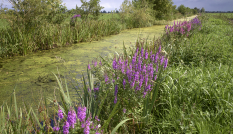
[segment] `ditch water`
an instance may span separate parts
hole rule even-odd
[[[28,54],[27,56],[20,56],[9,59],[1,59],[0,64],[0,106],[5,101],[10,102],[10,97],[15,87],[16,91],[17,104],[21,105],[23,101],[32,105],[38,105],[44,92],[48,98],[49,97],[54,98],[54,90],[58,85],[55,77],[53,73],[57,75],[60,74],[60,76],[63,81],[64,86],[64,78],[66,78],[71,98],[74,99],[78,99],[75,91],[72,85],[73,83],[77,87],[76,81],[81,79],[82,75],[82,71],[85,74],[88,63],[92,63],[92,60],[100,56],[108,56],[115,53],[115,51],[121,53],[123,49],[123,41],[126,48],[133,47],[138,36],[152,40],[154,36],[157,38],[164,32],[165,25],[157,25],[152,27],[140,28],[136,28],[128,30],[124,30],[120,32],[120,34],[103,37],[101,40],[97,41],[75,44],[69,47],[57,48],[49,50],[40,51],[35,53]],[[196,16],[192,16],[187,18],[187,20],[194,18]],[[179,21],[184,21],[180,19]]]

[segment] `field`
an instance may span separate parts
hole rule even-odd
[[[83,79],[83,85],[80,87],[83,92],[80,96],[82,103],[72,102],[65,82],[61,82],[57,76],[56,77],[58,82],[60,95],[62,102],[57,102],[55,97],[53,103],[54,117],[49,117],[47,99],[43,98],[41,104],[36,111],[26,106],[20,110],[15,101],[15,93],[13,93],[12,104],[2,106],[0,115],[0,125],[2,133],[15,133],[36,132],[61,133],[68,130],[73,133],[81,133],[84,131],[90,131],[93,133],[146,133],[150,134],[159,133],[195,133],[206,134],[232,133],[233,129],[233,73],[232,69],[233,57],[233,14],[202,14],[191,21],[180,23],[174,22],[174,25],[164,27],[164,33],[161,38],[148,40],[139,38],[133,49],[124,49],[123,54],[116,55],[112,58],[102,56],[101,61],[94,61],[87,66],[88,79]],[[97,26],[101,27],[100,22],[94,24],[88,23],[93,27]],[[112,18],[111,14],[104,16],[102,20]],[[95,33],[94,29],[84,29],[88,31],[92,30],[91,33]],[[123,27],[115,25],[119,31]],[[134,26],[129,24],[125,27],[130,28]],[[110,24],[105,24],[111,29]],[[104,34],[100,32],[101,33],[92,35],[99,35]],[[80,36],[75,40],[81,40]],[[116,32],[110,32],[108,35]]]

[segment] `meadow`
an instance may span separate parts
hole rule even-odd
[[[88,79],[83,78],[83,84],[79,86],[83,93],[79,95],[81,102],[74,101],[69,95],[69,90],[66,85],[66,81],[62,82],[55,74],[59,87],[56,91],[61,95],[48,99],[44,95],[38,109],[35,110],[26,105],[22,108],[17,107],[15,92],[12,95],[12,103],[1,105],[0,122],[1,133],[106,133],[204,133],[232,133],[233,129],[233,91],[233,73],[232,68],[233,56],[232,52],[233,46],[233,18],[232,14],[202,14],[190,21],[180,22],[174,22],[174,25],[164,27],[164,33],[160,38],[150,41],[146,39],[138,39],[134,48],[130,49],[124,48],[123,52],[113,56],[113,58],[105,57],[100,57],[102,61],[95,61],[87,66]],[[122,26],[118,26],[106,22],[98,21],[83,24],[83,29],[91,25],[88,29],[84,29],[83,34],[74,36],[70,41],[90,41],[96,35],[106,35],[115,33],[116,29],[120,30]],[[95,33],[94,27],[100,28],[99,33],[87,36],[84,31],[91,31],[91,33]],[[126,19],[124,25],[128,28],[135,27],[134,23],[129,23]],[[12,52],[3,50],[4,54],[14,55],[18,50]],[[67,41],[64,37],[71,38],[67,33],[61,35],[65,40],[61,45]],[[49,36],[51,40],[46,41],[54,41],[59,40],[58,35],[56,40]],[[54,104],[52,108],[48,106],[49,101]],[[53,116],[49,113],[49,109],[53,111]],[[12,43],[19,41],[11,39]],[[78,29],[81,24],[77,21]],[[63,101],[58,102],[56,97]],[[22,50],[25,55],[27,50]],[[38,48],[43,48],[42,45]]]

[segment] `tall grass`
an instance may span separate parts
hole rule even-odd
[[[146,133],[232,133],[233,129],[233,101],[232,94],[233,80],[232,63],[233,55],[228,52],[232,51],[232,25],[219,17],[204,14],[197,19],[201,20],[202,27],[197,27],[189,31],[187,25],[180,25],[176,28],[187,28],[188,36],[171,31],[172,26],[165,28],[165,34],[159,39],[155,39],[151,42],[139,39],[133,48],[127,51],[123,45],[123,52],[107,57],[102,57],[100,62],[95,61],[87,66],[87,80],[83,75],[83,83],[77,91],[81,101],[73,101],[69,95],[69,91],[66,84],[62,84],[61,80],[56,76],[59,86],[57,92],[60,92],[61,103],[55,98],[48,99],[54,104],[53,107],[48,107],[48,103],[45,96],[40,108],[37,112],[25,105],[25,108],[18,108],[17,105],[14,91],[12,98],[12,105],[4,104],[1,108],[0,125],[2,133],[61,133],[65,130],[73,133]],[[49,117],[48,108],[54,109],[53,117]],[[171,32],[166,33],[168,28]],[[221,19],[222,23],[218,23]],[[83,91],[80,94],[79,90]],[[213,43],[215,47],[213,50]]]

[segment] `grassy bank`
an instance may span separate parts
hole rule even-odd
[[[0,41],[0,58],[7,57],[12,57],[15,55],[26,55],[29,53],[48,49],[52,49],[58,47],[62,47],[70,45],[74,43],[83,42],[89,42],[101,39],[102,37],[115,34],[118,34],[121,30],[131,28],[151,26],[155,24],[166,24],[167,21],[150,20],[149,18],[144,18],[139,19],[140,16],[133,17],[131,18],[127,18],[121,19],[119,14],[114,14],[101,14],[98,20],[94,20],[91,15],[88,19],[83,19],[77,18],[75,22],[71,22],[70,18],[74,15],[66,15],[68,16],[63,23],[59,24],[51,24],[47,22],[37,22],[37,25],[31,26],[28,28],[23,25],[18,24],[14,26],[7,26],[7,22],[2,19],[0,22],[2,24],[4,24],[0,30],[2,34],[0,36],[1,40]],[[181,17],[179,14],[176,16]]]
[[[233,129],[233,106],[232,89],[233,87],[232,56],[233,43],[232,39],[233,35],[233,25],[229,21],[230,17],[217,15],[205,14],[188,22],[180,23],[165,27],[165,33],[160,39],[155,39],[151,42],[139,38],[135,47],[128,51],[124,50],[121,54],[112,56],[112,58],[104,58],[100,61],[93,61],[87,68],[88,79],[83,79],[83,84],[80,89],[84,93],[79,95],[81,102],[72,102],[67,87],[56,77],[60,87],[56,91],[61,94],[50,100],[55,105],[52,107],[54,116],[50,117],[48,111],[46,96],[36,111],[27,107],[18,109],[16,102],[11,105],[4,104],[1,108],[1,129],[2,133],[30,133],[34,132],[51,133],[60,133],[64,132],[77,133],[126,133],[214,133],[232,133]],[[56,97],[61,97],[62,102],[57,102]],[[15,97],[13,92],[13,102]]]

